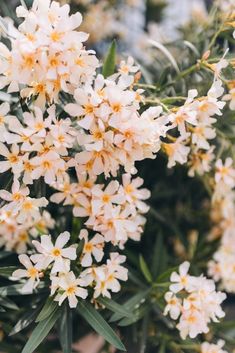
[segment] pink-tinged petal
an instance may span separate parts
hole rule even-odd
[[[78,301],[75,295],[73,294],[74,295],[69,295],[68,298],[70,308],[76,308]]]
[[[17,269],[19,270],[15,270],[12,274],[12,277],[11,278],[15,280],[17,280],[23,278],[28,277],[28,275],[27,270]]]
[[[78,296],[82,298],[82,299],[86,299],[88,295],[88,291],[86,289],[82,288],[77,288],[75,292],[76,296]]]
[[[46,182],[48,185],[52,185],[55,181],[55,174],[53,170],[47,170],[44,176],[45,183]]]
[[[96,261],[99,262],[101,261],[104,255],[104,252],[102,250],[95,248],[94,248],[92,253],[93,253],[94,256]]]
[[[76,252],[76,248],[74,247],[67,247],[69,248],[62,249],[62,256],[71,260],[75,260],[77,257]]]
[[[82,119],[78,121],[79,126],[80,126],[85,129],[87,130],[90,129],[92,123],[94,119],[93,116],[89,115],[86,116]]]
[[[51,240],[51,236],[49,235],[42,235],[40,239],[41,239],[41,246],[45,249],[49,251],[51,251],[53,248],[54,247]]]
[[[75,117],[83,115],[83,110],[79,105],[70,103],[71,104],[67,104],[64,109],[66,113],[67,113],[72,116]]]
[[[59,300],[59,307],[67,297],[66,293],[63,293],[59,298],[58,296]]]
[[[61,258],[56,258],[53,266],[51,272],[53,274],[59,272],[67,272],[69,271],[70,263],[69,263]]]
[[[88,214],[87,210],[82,207],[74,207],[73,210],[73,215],[76,217],[80,217],[84,218],[82,217],[87,217],[88,215]]]
[[[33,266],[32,265],[32,264],[29,257],[27,255],[23,254],[21,254],[20,256],[19,254],[19,259],[20,263],[24,265],[26,268],[27,269]]]
[[[2,143],[0,143],[0,155],[5,156],[3,157],[8,157],[9,153],[9,152],[6,146]]]
[[[0,190],[0,198],[7,201],[12,201],[12,194],[9,192],[5,190]]]
[[[190,265],[191,264],[187,261],[186,261],[180,265],[179,268],[179,272],[181,276],[185,276],[188,272]]]
[[[35,168],[32,172],[31,175],[32,179],[39,179],[43,174],[43,169],[41,167],[37,167],[39,168]]]
[[[29,293],[29,294],[33,293],[33,289],[35,288],[35,280],[31,278],[26,282],[26,283],[21,290],[21,292],[27,294],[25,293]]]
[[[70,233],[66,231],[62,233],[61,233],[56,240],[55,245],[55,247],[62,248],[63,248],[66,243],[67,245],[68,240],[69,242],[70,237]]]
[[[170,288],[169,288],[172,292],[176,293],[183,289],[183,286],[179,283],[174,284],[170,285]]]
[[[86,253],[83,257],[81,263],[82,266],[84,267],[88,267],[92,265],[92,258],[90,253]]]
[[[62,202],[65,198],[65,196],[62,192],[60,193],[59,191],[58,193],[54,193],[50,198],[50,201],[58,204]]]
[[[6,171],[11,168],[11,166],[9,162],[7,161],[0,161],[0,173],[4,173]]]

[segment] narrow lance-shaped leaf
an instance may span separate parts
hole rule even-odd
[[[148,267],[142,255],[140,255],[140,260],[139,258],[140,263],[140,267],[143,274],[147,281],[150,283],[152,282],[152,276]]]
[[[55,311],[58,305],[58,303],[54,301],[52,297],[49,297],[45,303],[45,304],[42,309],[35,321],[37,322],[45,320],[47,317],[51,315],[53,311]]]
[[[43,341],[54,326],[59,317],[61,312],[60,311],[58,307],[48,318],[42,321],[40,321],[33,331],[22,352],[23,353],[30,353],[34,352],[39,345]]]
[[[63,352],[64,353],[71,353],[72,349],[72,311],[69,306],[67,302],[64,305],[63,309],[63,313],[60,322],[59,331],[60,341]]]
[[[37,316],[40,309],[40,307],[37,307],[37,308],[29,312],[27,311],[20,319],[13,328],[9,334],[9,336],[12,336],[17,333],[21,331],[25,328],[27,328],[31,323],[35,321],[35,319]]]
[[[115,40],[114,40],[111,45],[109,49],[103,65],[103,68],[102,73],[105,78],[112,75],[115,71],[116,59],[116,44]]]
[[[79,313],[92,327],[92,328],[108,342],[116,348],[122,351],[126,351],[125,347],[119,338],[113,330],[94,307],[89,303],[85,302],[79,302],[77,309]]]
[[[124,317],[129,317],[133,315],[133,313],[125,308],[123,306],[108,298],[100,297],[98,300],[99,303],[103,305],[108,309],[115,313],[117,313],[123,316]]]

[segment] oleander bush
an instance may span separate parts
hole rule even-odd
[[[165,353],[233,353],[235,345],[234,295],[235,291],[235,167],[234,159],[235,91],[235,1],[219,0],[207,7],[194,8],[192,15],[179,29],[175,28],[176,38],[165,32],[165,39],[158,34],[164,31],[166,1],[69,1],[35,0],[31,3],[22,1],[15,9],[13,3],[1,3],[0,84],[0,279],[0,351],[8,353],[59,352],[83,352],[79,342],[94,331],[104,339],[96,352]],[[144,22],[139,33],[131,22],[132,15]],[[86,353],[90,351],[97,337],[92,335],[93,339],[87,346]]]

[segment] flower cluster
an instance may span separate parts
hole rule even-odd
[[[214,116],[221,116],[223,107],[225,106],[225,102],[219,99],[222,95],[224,91],[221,80],[217,78],[212,85],[206,96],[197,98],[198,92],[194,89],[189,91],[188,96],[183,106],[173,109],[173,112],[168,115],[169,122],[171,123],[171,129],[177,129],[178,137],[168,135],[168,138],[173,142],[163,143],[163,147],[168,157],[168,167],[172,167],[176,165],[176,162],[184,165],[187,161],[189,165],[189,176],[193,176],[196,174],[202,175],[206,172],[210,171],[211,167],[211,163],[215,157],[213,152],[215,147],[209,143],[216,137],[216,131],[213,126],[217,120]],[[227,66],[227,63],[225,59],[221,59],[214,70],[217,71]]]
[[[116,253],[110,253],[110,257],[105,264],[99,266],[93,263],[93,257],[98,264],[102,259],[104,254],[102,249],[104,241],[102,236],[97,234],[88,242],[88,234],[86,230],[82,230],[79,237],[85,241],[80,263],[77,257],[76,244],[65,247],[70,238],[69,232],[61,233],[57,238],[54,245],[50,235],[42,235],[39,241],[34,240],[33,244],[36,249],[37,253],[32,254],[30,257],[24,254],[19,255],[19,260],[25,268],[14,271],[11,278],[13,280],[20,280],[25,278],[23,287],[21,288],[22,293],[32,293],[34,289],[38,287],[41,281],[48,277],[50,281],[51,297],[61,305],[67,297],[71,308],[77,307],[78,297],[84,299],[88,296],[88,291],[85,287],[89,287],[93,288],[93,296],[96,300],[100,295],[111,298],[110,292],[117,292],[121,289],[119,280],[127,281],[127,271],[121,264],[125,261],[125,257]]]
[[[216,167],[215,174],[215,186],[212,201],[212,221],[216,224],[212,229],[209,236],[210,239],[221,237],[221,242],[219,247],[213,256],[213,260],[209,261],[209,274],[213,277],[215,281],[221,281],[222,288],[229,292],[235,292],[235,276],[234,272],[235,258],[235,239],[234,235],[235,219],[235,195],[234,191],[235,183],[235,169],[233,166],[233,158],[227,157],[224,163],[219,159],[214,166]]]
[[[228,352],[222,349],[224,345],[225,342],[221,340],[216,344],[205,342],[202,343],[200,349],[201,349],[201,353],[228,353]]]
[[[199,334],[209,332],[208,324],[211,322],[216,322],[225,315],[221,307],[221,303],[226,299],[226,294],[221,292],[216,292],[214,281],[210,280],[203,276],[197,277],[189,275],[188,272],[190,266],[189,262],[185,262],[179,266],[179,273],[173,272],[170,279],[172,283],[170,286],[170,291],[165,294],[165,299],[167,303],[164,313],[166,316],[169,312],[170,317],[174,320],[180,319],[176,327],[177,327],[180,332],[181,337],[184,339],[189,335],[190,338],[194,338]]]
[[[165,117],[158,118],[162,111],[161,107],[150,108],[140,115],[138,111],[140,107],[142,89],[135,91],[130,88],[134,82],[134,77],[130,74],[136,72],[138,68],[133,66],[132,61],[128,60],[126,64],[122,63],[119,72],[105,81],[102,75],[98,75],[93,84],[75,90],[74,97],[77,103],[71,103],[65,106],[65,111],[77,119],[77,124],[81,128],[77,136],[78,142],[83,148],[83,151],[76,154],[74,160],[74,164],[81,173],[87,172],[90,175],[99,175],[103,172],[107,178],[110,174],[116,177],[119,166],[124,166],[126,172],[134,173],[136,170],[134,166],[135,161],[139,161],[147,158],[154,158],[154,154],[160,149],[160,137],[165,135],[167,130]]]
[[[145,218],[141,215],[147,212],[149,208],[144,201],[151,195],[147,189],[138,188],[143,184],[143,179],[138,177],[132,180],[130,174],[122,174],[122,185],[116,180],[111,181],[107,185],[95,183],[96,178],[88,179],[83,175],[78,177],[78,183],[71,183],[68,181],[65,183],[56,185],[59,191],[51,196],[51,201],[58,203],[63,201],[64,205],[73,205],[73,213],[75,217],[87,218],[85,225],[90,229],[98,232],[102,234],[105,242],[111,242],[115,245],[119,245],[122,249],[128,239],[139,240],[141,235],[143,226],[145,223]]]
[[[30,256],[22,255],[18,258],[26,267],[26,272],[16,272],[13,277],[28,276],[29,280],[23,290],[33,290],[38,284],[41,277],[50,269],[53,292],[61,305],[64,298],[59,296],[67,284],[90,286],[94,287],[94,297],[101,295],[110,297],[110,292],[117,292],[120,288],[119,280],[127,280],[127,272],[121,265],[126,258],[116,253],[111,253],[107,263],[95,268],[92,261],[100,262],[104,255],[105,243],[110,242],[115,246],[122,248],[128,239],[139,240],[146,220],[142,215],[148,211],[148,207],[144,201],[150,197],[149,191],[141,188],[143,181],[140,177],[132,178],[132,174],[136,173],[135,162],[155,157],[161,146],[161,138],[166,136],[167,126],[167,119],[161,115],[162,107],[150,108],[140,113],[140,104],[143,100],[143,90],[134,88],[138,68],[131,57],[121,63],[117,73],[105,79],[102,75],[95,73],[99,63],[94,53],[85,50],[83,43],[88,37],[86,33],[74,31],[81,23],[81,13],[69,16],[69,5],[61,6],[55,1],[35,0],[30,11],[22,5],[17,10],[17,16],[25,18],[17,30],[9,23],[8,32],[11,42],[11,50],[1,44],[1,59],[2,64],[0,82],[2,87],[9,85],[8,92],[19,91],[22,97],[26,97],[27,110],[10,116],[10,107],[8,103],[0,105],[0,169],[4,176],[11,174],[10,185],[12,191],[0,190],[0,197],[2,201],[0,231],[2,245],[9,250],[14,250],[22,254],[31,246],[31,239],[46,233],[55,226],[47,211],[41,210],[49,205],[50,188],[57,190],[50,198],[51,202],[72,206],[74,217],[78,217],[87,229],[83,229],[77,242],[84,242],[81,261],[83,272],[74,273],[71,264],[76,259],[74,248],[62,250],[63,246],[69,239],[68,233],[64,234],[55,239],[55,247],[50,237],[42,235],[40,244],[36,239],[32,242],[40,254]],[[124,168],[127,173],[122,173],[122,181],[106,179],[110,177],[117,178],[118,172]],[[72,307],[75,302],[74,296],[69,303]],[[85,297],[84,290],[77,290]],[[62,100],[63,106],[55,105]],[[88,233],[87,228],[95,234]],[[60,251],[54,253],[54,248]]]
[[[59,92],[62,90],[65,92],[73,93],[74,88],[90,80],[93,76],[98,65],[98,61],[93,51],[87,51],[84,47],[84,42],[89,37],[86,33],[75,31],[81,25],[82,17],[79,12],[69,17],[69,5],[60,6],[56,1],[46,0],[35,0],[33,4],[32,9],[28,10],[23,6],[17,7],[17,16],[25,19],[17,30],[10,22],[7,32],[11,42],[11,51],[1,42],[0,51],[1,55],[0,86],[2,88],[8,85],[8,92],[15,92],[20,91],[22,97],[29,98],[32,96],[38,96],[34,104],[44,107],[46,101],[53,102],[57,101]]]

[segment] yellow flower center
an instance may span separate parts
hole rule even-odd
[[[52,167],[52,163],[49,161],[47,160],[43,162],[43,165],[44,169],[50,169]]]
[[[89,243],[85,244],[84,249],[85,252],[92,252],[93,248],[93,244],[92,244],[88,242]]]
[[[50,37],[52,41],[56,42],[60,41],[61,37],[62,37],[62,33],[60,33],[55,31],[51,33]]]
[[[17,163],[19,160],[18,155],[12,154],[10,154],[9,158],[8,158],[11,164],[12,163]]]
[[[61,256],[61,250],[58,248],[54,248],[52,251],[52,255],[56,257]]]
[[[23,196],[19,193],[16,193],[12,195],[13,200],[15,201],[19,201],[22,197]]]
[[[75,288],[76,290],[75,286],[71,286],[67,288],[66,291],[67,295],[71,295],[75,293]]]
[[[28,272],[28,277],[33,278],[35,278],[37,276],[38,272],[38,270],[33,267],[31,268],[29,268],[27,272]]]
[[[32,209],[33,207],[33,206],[32,202],[28,201],[26,201],[23,205],[23,209],[26,211],[28,211]]]
[[[104,194],[102,198],[102,200],[104,203],[108,203],[110,200],[110,196],[106,194]]]
[[[121,107],[122,108],[120,103],[116,103],[112,105],[112,108],[115,113],[117,113],[121,111]]]

